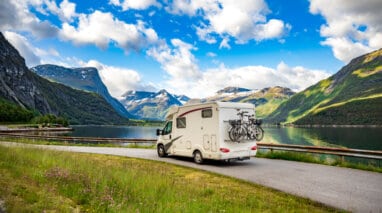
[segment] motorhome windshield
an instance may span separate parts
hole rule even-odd
[[[172,130],[172,121],[168,121],[165,126],[163,130],[163,133],[161,134],[165,135],[170,134]]]

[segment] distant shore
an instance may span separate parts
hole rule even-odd
[[[49,127],[31,128],[30,127],[24,128],[10,128],[3,126],[1,126],[0,129],[0,133],[7,133],[24,132],[28,132],[45,131],[73,131],[73,128],[69,127]]]

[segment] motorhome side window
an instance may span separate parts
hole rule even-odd
[[[212,109],[206,109],[202,110],[202,118],[208,118],[212,117]]]
[[[180,117],[176,119],[176,121],[177,125],[176,123],[177,128],[186,128],[186,117]]]
[[[172,130],[172,121],[170,121],[168,122],[167,123],[165,127],[164,126],[163,133],[161,134],[165,135],[170,134]]]

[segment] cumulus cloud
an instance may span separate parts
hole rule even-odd
[[[94,60],[90,60],[86,62],[79,63],[83,66],[90,67],[94,67],[98,69],[101,79],[108,89],[111,95],[118,98],[119,97],[129,90],[138,90],[149,91],[156,90],[152,84],[146,84],[142,83],[141,77],[137,71],[130,69],[106,65],[98,61]]]
[[[200,72],[198,65],[196,64],[196,60],[194,56],[191,52],[192,50],[196,50],[196,48],[190,44],[189,44],[178,39],[172,39],[171,42],[173,48],[169,47],[166,43],[162,43],[162,44],[155,47],[151,48],[147,51],[147,54],[152,57],[159,62],[164,70],[174,79],[183,79],[194,80],[199,78]]]
[[[80,14],[78,24],[74,25],[70,25],[69,23],[64,23],[60,35],[64,40],[68,40],[78,45],[90,44],[94,44],[98,47],[103,49],[107,48],[110,42],[115,42],[116,45],[128,52],[132,50],[138,50],[158,41],[158,34],[151,28],[147,28],[144,22],[140,21],[136,24],[128,24],[115,18],[111,13],[105,13],[97,10],[90,14]]]
[[[125,11],[130,9],[143,10],[149,8],[149,7],[154,6],[160,7],[160,4],[155,0],[121,0],[123,1],[117,0],[110,0],[109,3],[113,5],[122,7],[122,10]]]
[[[31,5],[37,7],[41,7],[43,1],[37,1],[27,0],[25,1],[2,1],[0,5],[0,31],[9,31],[7,30],[16,31],[22,31],[31,32],[35,36],[39,38],[45,38],[52,37],[56,36],[58,32],[58,28],[53,25],[47,21],[41,21],[35,14],[31,13],[28,7]]]
[[[345,0],[310,0],[310,12],[313,14],[320,14],[325,18],[326,24],[322,25],[320,29],[320,35],[326,38],[321,44],[330,46],[336,58],[346,63],[350,61],[353,58],[371,51],[378,49],[382,47],[382,18],[381,14],[382,5],[382,1],[378,0],[353,1]]]
[[[215,94],[219,90],[225,87],[231,86],[235,86],[253,89],[260,89],[272,86],[281,86],[288,87],[295,91],[300,91],[329,76],[327,72],[320,70],[312,70],[300,66],[290,67],[282,61],[274,68],[259,66],[246,66],[234,68],[228,68],[223,65],[213,69],[209,69],[204,71],[198,81],[193,82],[181,81],[174,81],[171,79],[165,83],[173,91],[179,94],[184,94],[183,93],[195,98],[200,97],[207,97]]]
[[[259,89],[271,86],[281,86],[288,87],[296,91],[300,91],[313,84],[329,76],[328,72],[321,70],[314,70],[298,66],[294,67],[290,67],[282,61],[274,68],[259,66],[245,66],[233,68],[229,68],[222,64],[216,68],[204,70],[200,69],[194,56],[191,51],[195,50],[195,47],[178,39],[171,40],[172,46],[168,46],[167,44],[163,44],[159,47],[148,50],[148,55],[152,57],[160,63],[162,68],[169,76],[163,85],[171,92],[177,94],[185,94],[191,97],[196,98],[211,96],[217,91],[228,86],[236,86],[254,89]]]
[[[290,28],[290,24],[285,24],[282,20],[276,19],[267,20],[266,15],[271,12],[263,0],[242,0],[238,1],[232,0],[192,0],[188,1],[178,0],[174,0],[170,5],[166,7],[167,11],[174,14],[185,14],[191,16],[201,16],[205,20],[200,25],[196,27],[196,32],[200,39],[205,41],[208,43],[217,43],[215,36],[219,36],[223,40],[220,45],[221,48],[225,47],[229,47],[227,36],[234,38],[236,43],[245,43],[250,40],[254,40],[258,41],[282,37]]]
[[[68,1],[69,0],[63,0],[58,6],[55,1],[47,1],[49,0],[45,1],[46,5],[50,12],[54,14],[59,16],[60,20],[72,22],[74,17],[78,16],[77,15],[76,11],[75,13],[76,4]]]

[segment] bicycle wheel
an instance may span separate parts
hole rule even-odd
[[[229,132],[229,137],[231,140],[231,141],[235,142],[239,142],[246,136],[246,132],[244,127],[242,126],[236,126],[232,128],[231,129]]]
[[[236,138],[235,127],[233,127],[229,130],[228,134],[231,141],[236,142]]]
[[[257,139],[256,138],[256,131],[254,126],[252,125],[251,125],[247,127],[247,135],[248,139],[253,140]]]
[[[237,141],[240,142],[242,140],[246,139],[247,135],[247,131],[245,127],[241,125],[241,127],[240,125],[237,129],[237,137],[238,135]]]
[[[257,141],[261,141],[263,139],[264,135],[264,131],[260,126],[256,126],[255,129],[255,138]]]

